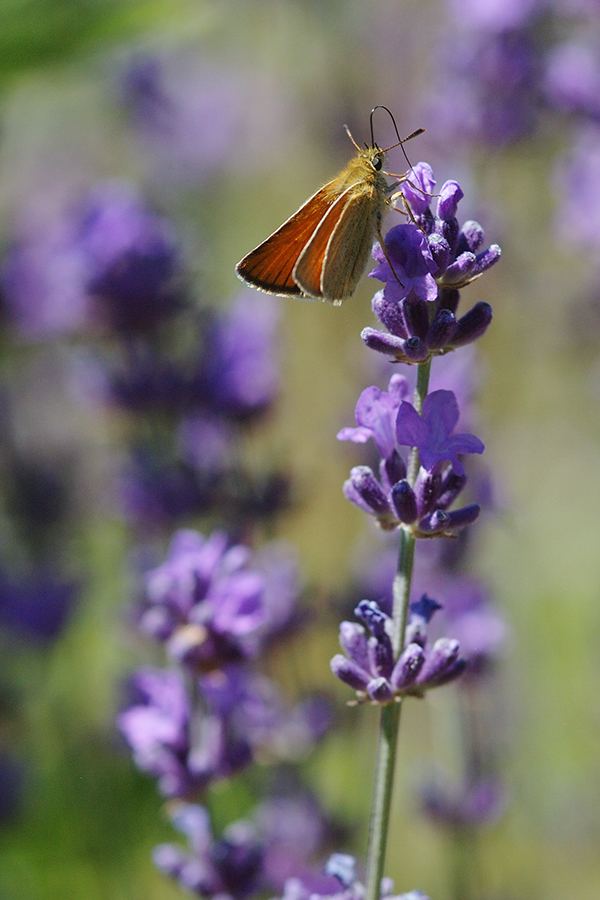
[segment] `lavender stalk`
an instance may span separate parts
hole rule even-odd
[[[357,691],[359,701],[382,705],[367,860],[366,900],[380,900],[385,863],[398,736],[404,697],[410,694],[422,696],[427,689],[447,683],[462,674],[467,664],[459,655],[458,642],[444,637],[426,651],[425,627],[440,605],[425,595],[416,603],[409,603],[416,539],[452,535],[476,519],[480,508],[475,504],[447,512],[467,481],[460,455],[483,452],[483,444],[474,435],[453,433],[460,416],[457,400],[451,390],[428,391],[432,357],[455,349],[483,335],[491,320],[491,307],[481,302],[457,320],[459,290],[496,262],[501,252],[496,245],[478,253],[484,235],[477,223],[467,222],[461,230],[456,219],[457,204],[463,195],[457,182],[446,182],[440,192],[436,217],[427,205],[434,183],[430,167],[423,162],[414,167],[416,185],[405,188],[416,222],[395,227],[386,235],[386,255],[378,247],[373,254],[380,264],[371,274],[387,284],[374,298],[373,308],[389,333],[364,328],[362,335],[366,345],[400,362],[417,364],[417,377],[412,404],[407,402],[408,382],[401,375],[393,375],[386,393],[373,386],[362,393],[356,408],[357,427],[343,429],[337,437],[362,443],[372,437],[381,453],[379,480],[368,466],[355,466],[343,488],[348,499],[375,517],[382,530],[399,530],[398,568],[394,579],[391,616],[387,616],[376,602],[363,600],[355,611],[372,632],[368,638],[363,627],[343,622],[339,639],[348,657],[337,656],[331,661],[334,673]],[[397,446],[410,447],[405,464]]]

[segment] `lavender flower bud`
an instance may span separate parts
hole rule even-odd
[[[424,533],[433,534],[444,531],[449,520],[449,514],[441,510],[437,509],[429,515],[424,517],[419,523],[419,530]]]
[[[429,682],[429,687],[440,687],[457,679],[468,668],[468,661],[460,656],[446,671],[434,679],[434,683]]]
[[[387,703],[393,698],[394,693],[387,679],[383,677],[377,677],[379,678],[372,679],[367,686],[367,692],[370,698],[376,702],[381,703]]]
[[[447,268],[440,280],[445,285],[459,288],[469,283],[472,279],[472,275],[476,262],[476,255],[466,250]]]
[[[459,530],[471,524],[478,518],[480,511],[480,506],[477,504],[471,504],[462,508],[449,513],[447,523],[445,527],[445,532],[451,532]]]
[[[404,356],[404,340],[392,334],[386,334],[372,328],[366,327],[361,331],[361,338],[368,348],[393,356],[400,355]]]
[[[380,465],[380,475],[383,483],[387,483],[390,487],[406,477],[407,472],[405,463],[398,451],[394,449],[389,457],[381,460]]]
[[[484,233],[483,229],[479,223],[473,220],[468,220],[464,222],[460,231],[457,247],[457,255],[467,250],[475,254],[483,242],[484,237]]]
[[[391,492],[392,503],[400,521],[406,524],[412,524],[416,519],[418,514],[416,497],[414,492],[405,478],[394,485]]]
[[[415,493],[419,515],[423,516],[433,511],[438,505],[438,498],[442,482],[442,476],[438,473],[430,474],[424,468],[420,468],[415,487]]]
[[[362,600],[357,606],[354,611],[356,616],[362,619],[376,637],[380,637],[386,634],[386,624],[390,618],[381,609],[376,601]]]
[[[390,676],[390,681],[393,687],[397,689],[404,689],[413,683],[416,679],[422,667],[425,660],[425,655],[422,647],[417,643],[413,642],[406,647],[400,656]]]
[[[417,685],[423,685],[438,681],[437,680],[451,669],[458,658],[459,652],[459,645],[458,641],[447,638],[440,638],[435,643],[429,652],[426,654],[426,658],[417,679]]]
[[[435,504],[437,508],[444,510],[448,509],[464,488],[467,482],[467,474],[457,475],[451,467],[444,475],[443,480],[440,477],[439,492]]]
[[[370,674],[364,671],[361,667],[351,660],[341,654],[337,654],[331,659],[330,666],[333,674],[352,688],[356,690],[364,691],[370,680]]]
[[[429,354],[427,348],[421,339],[414,335],[403,342],[403,351],[408,360],[415,363],[422,362],[426,360]]]
[[[451,255],[451,249],[448,243],[443,236],[435,233],[428,237],[429,248],[432,256],[438,267],[439,272],[444,272],[449,263]]]
[[[425,343],[429,350],[434,350],[441,349],[451,342],[457,328],[457,320],[453,313],[447,309],[440,309],[433,321],[425,337]]]
[[[402,302],[402,310],[407,332],[411,337],[415,336],[423,340],[429,329],[429,315],[426,301],[416,296],[412,291]]]
[[[400,305],[396,302],[390,302],[386,299],[384,290],[380,290],[374,295],[372,303],[372,309],[375,314],[385,326],[391,334],[406,340],[409,334],[406,329],[404,317]]]
[[[339,641],[343,651],[358,665],[362,668],[368,671],[369,663],[367,640],[365,629],[357,623],[346,621],[342,621],[340,625],[340,630]]]
[[[473,272],[473,278],[478,277],[498,261],[501,255],[501,249],[498,244],[493,244],[488,248],[477,256],[476,261],[476,265]]]
[[[392,512],[386,496],[381,486],[368,466],[356,466],[351,469],[350,478],[344,483],[344,494],[353,501],[355,494],[362,500],[362,508],[376,515],[388,516]]]
[[[456,331],[451,343],[453,347],[463,346],[476,340],[484,334],[492,320],[492,307],[487,303],[480,301],[470,310],[458,320]]]
[[[391,641],[387,634],[384,634],[379,637],[371,637],[368,641],[369,660],[371,673],[381,675],[387,679],[390,675],[394,665],[394,656]]]

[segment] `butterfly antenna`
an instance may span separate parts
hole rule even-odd
[[[358,146],[351,133],[349,127],[345,124],[344,123],[344,128],[348,136],[355,147],[359,152],[361,148]]]
[[[374,135],[373,118],[374,114],[377,109],[382,109],[386,111],[389,115],[392,121],[398,140],[400,144],[403,142],[400,136],[396,122],[394,117],[391,111],[385,106],[381,105],[376,105],[371,111],[370,118],[371,146],[375,146]],[[408,140],[408,138],[404,140]]]

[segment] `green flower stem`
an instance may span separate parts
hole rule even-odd
[[[367,862],[366,900],[379,900],[381,880],[384,872],[394,778],[397,743],[402,705],[402,701],[385,705],[381,708],[379,738],[376,765]],[[396,659],[402,651],[408,613],[415,547],[415,537],[407,530],[401,527],[398,563],[398,568],[393,585],[393,629],[392,642]],[[431,361],[418,366],[417,382],[413,402],[415,409],[420,413],[428,390]],[[415,483],[420,466],[418,449],[414,447],[410,449],[407,478],[412,487]]]

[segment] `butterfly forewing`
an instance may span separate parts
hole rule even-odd
[[[289,219],[267,239],[239,262],[235,270],[241,279],[251,285],[269,293],[300,296],[306,293],[313,296],[310,292],[306,292],[294,279],[293,271],[299,256],[321,221],[330,209],[334,200],[329,183],[323,187],[314,195]]]
[[[323,296],[337,305],[354,292],[368,261],[372,248],[376,228],[380,222],[382,205],[377,195],[369,191],[364,191],[352,193],[336,227],[331,236],[327,250],[321,283]]]

